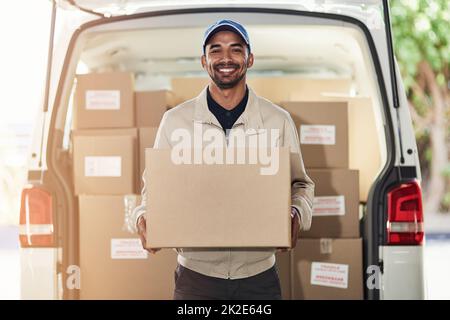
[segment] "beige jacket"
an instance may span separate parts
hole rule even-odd
[[[300,214],[300,229],[309,230],[311,224],[314,183],[306,174],[299,145],[299,140],[296,128],[292,119],[288,112],[265,99],[258,96],[249,88],[248,102],[245,110],[230,130],[244,129],[279,129],[279,136],[271,142],[273,146],[284,147],[290,147],[291,152],[299,156],[299,161],[295,161],[298,165],[290,170],[293,174],[292,195],[292,204]],[[186,249],[177,249],[178,255],[178,262],[185,267],[205,275],[227,279],[235,279],[253,276],[268,269],[275,264],[275,249],[247,249],[243,248],[235,249]],[[171,148],[174,144],[171,140],[171,134],[175,129],[182,128],[188,130],[194,136],[194,124],[201,124],[202,128],[219,130],[227,141],[221,126],[215,117],[208,109],[206,87],[198,97],[183,103],[165,113],[159,127],[153,148]],[[133,212],[133,220],[135,231],[137,220],[146,212],[146,192],[144,175],[144,187],[142,191],[142,203]]]

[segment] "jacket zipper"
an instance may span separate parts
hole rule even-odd
[[[228,266],[227,275],[227,279],[231,279],[230,268],[231,270],[231,259],[232,251],[230,248],[228,251]],[[220,129],[225,139],[226,146],[228,147],[228,139],[222,127],[217,126],[217,125],[210,121],[208,124]],[[238,124],[234,124],[228,133],[228,137],[230,135],[230,131],[234,129],[236,127],[240,125],[244,125],[241,123]]]

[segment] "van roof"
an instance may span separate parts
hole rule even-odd
[[[100,0],[64,0],[58,2],[59,6],[64,8],[75,7],[81,10],[106,17],[119,16],[152,11],[185,8],[207,7],[240,6],[267,8],[287,8],[312,12],[333,13],[351,16],[359,19],[368,24],[376,18],[381,18],[383,0],[276,0],[215,0],[213,3],[209,0],[114,0],[110,1]]]

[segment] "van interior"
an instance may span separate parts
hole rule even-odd
[[[271,88],[270,81],[287,81],[276,87],[279,92],[275,94],[276,104],[281,104],[285,101],[348,101],[350,109],[349,116],[349,168],[360,171],[360,201],[365,204],[371,184],[386,163],[386,139],[384,131],[381,100],[371,55],[364,36],[354,28],[329,26],[265,25],[248,25],[255,62],[248,72],[249,85],[253,81],[257,87],[256,93],[264,97],[265,91]],[[197,83],[198,94],[208,82],[207,75],[200,64],[202,34],[204,30],[200,28],[166,28],[156,29],[89,33],[79,41],[83,43],[76,69],[76,74],[126,71],[135,73],[135,91],[159,90],[164,89],[173,90],[172,85],[182,78],[188,78]],[[68,149],[70,144],[71,110],[75,80],[75,73],[73,73],[72,96],[66,96],[68,115],[65,125],[64,147]],[[175,96],[179,96],[178,103],[196,96],[182,91],[183,87],[179,84],[179,94],[174,90]],[[264,81],[257,83],[258,79]]]

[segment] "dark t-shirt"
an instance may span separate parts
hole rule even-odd
[[[231,110],[227,110],[217,103],[212,97],[208,88],[207,91],[207,100],[208,108],[214,115],[217,119],[226,134],[228,134],[228,132],[232,127],[237,120],[244,111],[246,107],[248,99],[248,88],[246,88],[245,94],[243,98],[236,107]]]

